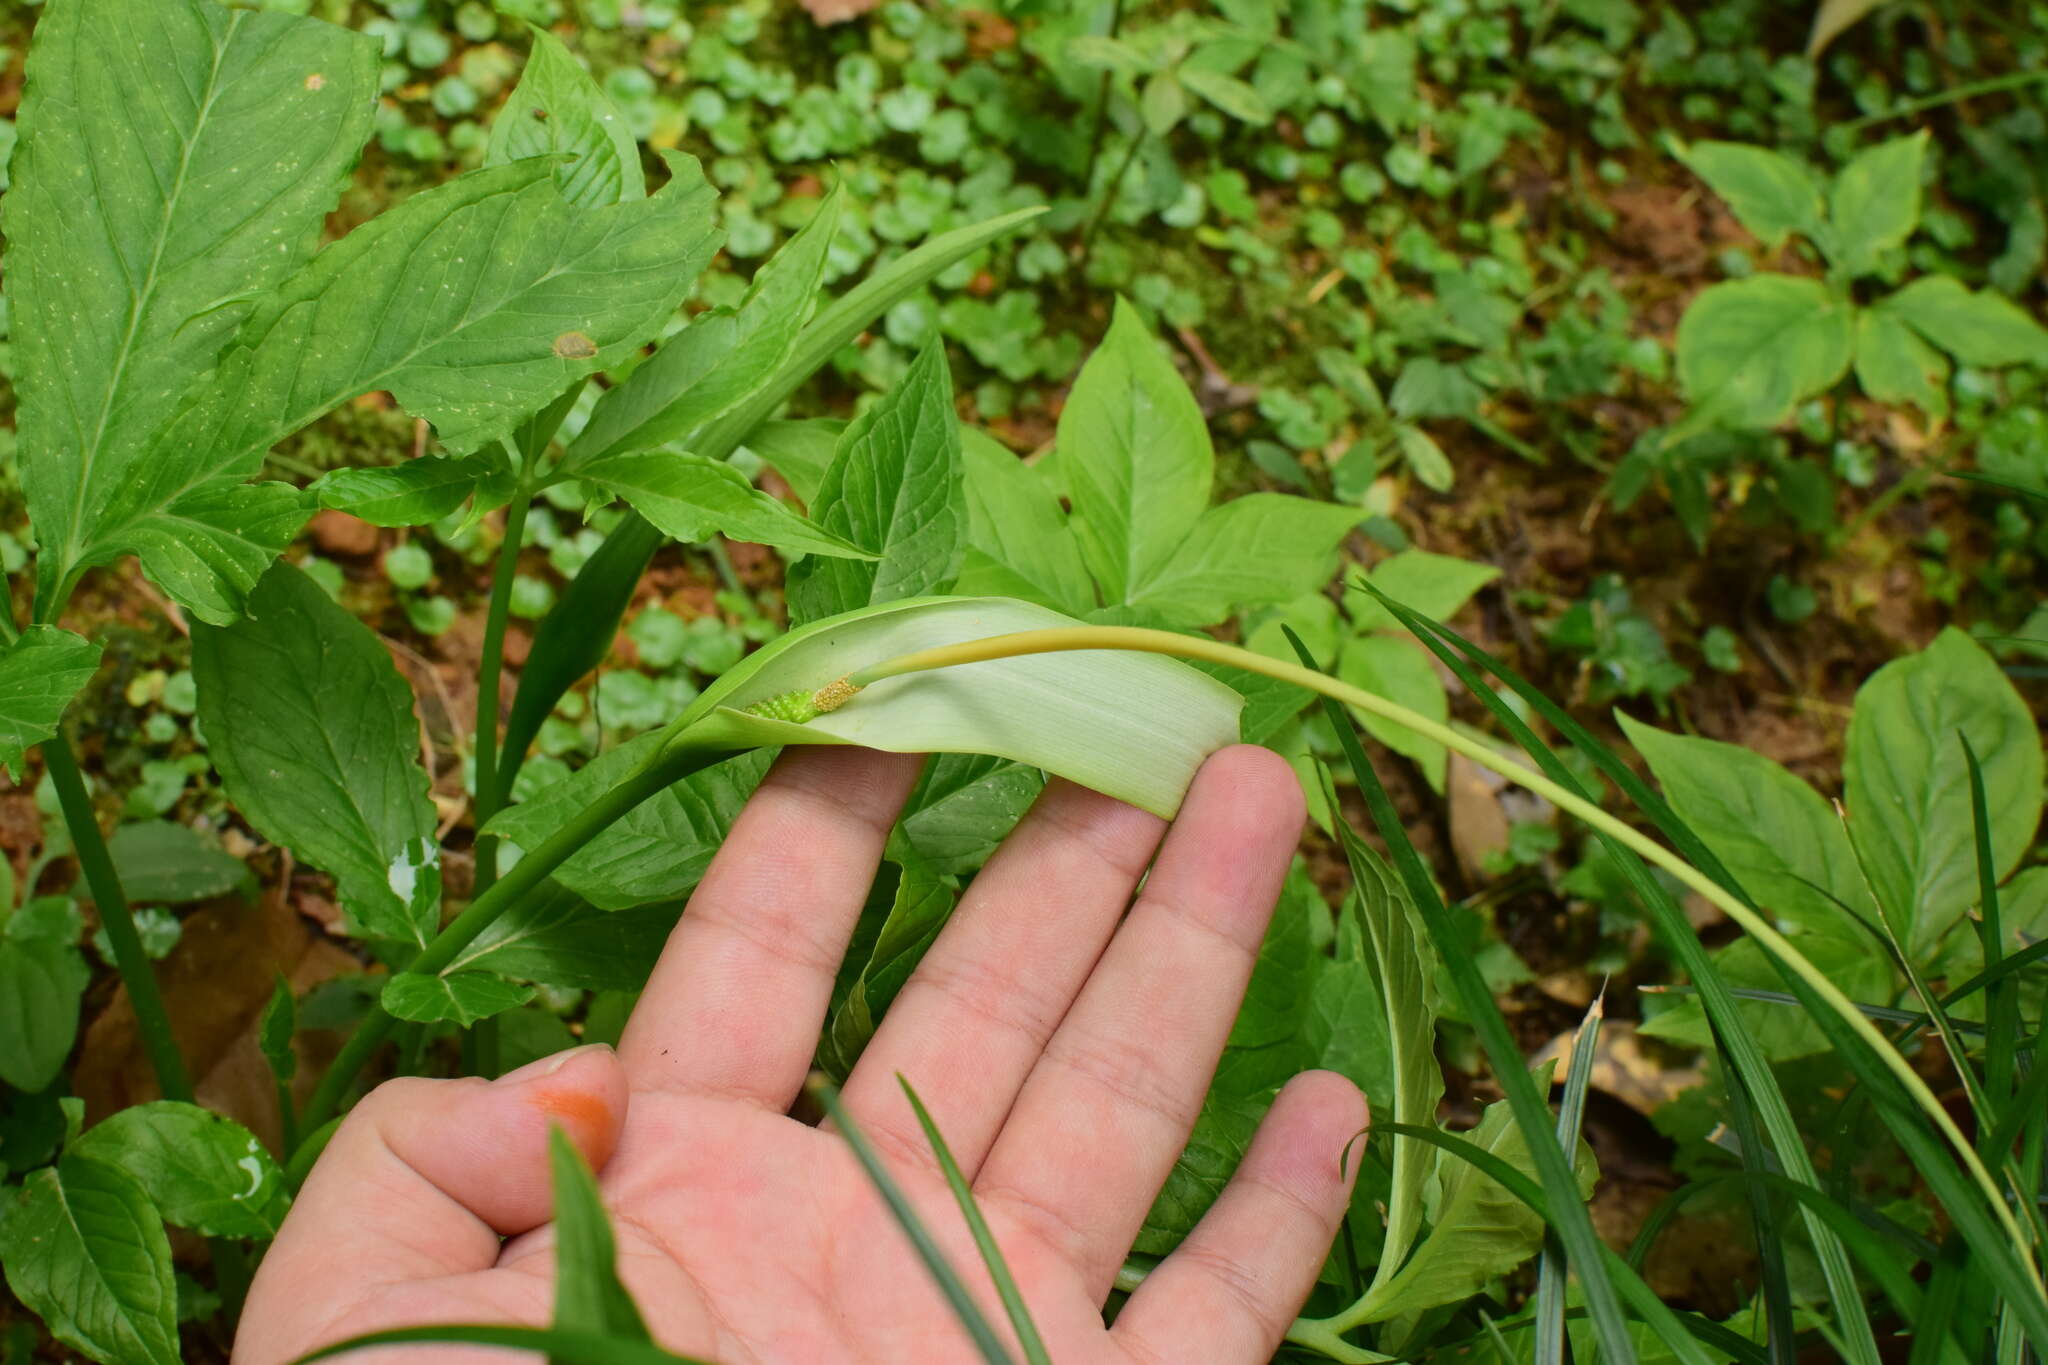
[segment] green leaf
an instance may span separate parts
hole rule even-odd
[[[559,1126],[550,1133],[550,1158],[555,1199],[556,1269],[554,1328],[571,1332],[588,1331],[614,1340],[641,1343],[653,1340],[631,1296],[618,1277],[616,1244],[596,1178]]]
[[[2011,300],[1991,290],[1971,291],[1950,275],[1926,275],[1912,282],[1876,305],[1877,311],[1900,319],[1965,364],[1990,369],[2012,364],[2048,364],[2048,330]]]
[[[81,954],[70,943],[8,936],[0,939],[0,1079],[21,1092],[40,1092],[60,1074],[77,1034],[80,1002],[91,975]]]
[[[26,750],[55,736],[69,702],[89,683],[101,656],[101,645],[51,625],[34,625],[0,649],[0,764],[17,782],[23,777]]]
[[[736,540],[767,544],[781,550],[859,559],[875,559],[869,551],[803,517],[781,501],[753,487],[746,477],[728,463],[664,450],[607,455],[578,467],[577,477],[622,497],[667,536],[685,543],[702,542],[719,533]]]
[[[563,457],[563,469],[580,475],[586,462],[623,451],[647,449],[670,442],[685,442],[703,426],[768,382],[788,357],[813,305],[841,213],[841,193],[836,189],[821,204],[810,220],[756,275],[735,313],[706,329],[697,323],[681,335],[690,342],[679,350],[673,340],[600,400],[587,425]]]
[[[556,170],[556,181],[563,199],[581,207],[601,207],[646,196],[639,151],[632,135],[601,90],[558,39],[542,28],[531,26],[532,46],[519,82],[492,122],[485,164],[496,165],[530,157],[574,158]]]
[[[68,1150],[68,1154],[122,1169],[139,1184],[167,1223],[217,1237],[266,1240],[276,1235],[291,1200],[282,1168],[247,1129],[225,1117],[189,1103],[156,1101],[124,1108],[86,1131]]]
[[[1208,626],[1228,616],[1237,608],[1290,600],[1326,582],[1335,568],[1338,545],[1365,515],[1359,508],[1276,493],[1252,493],[1207,510],[1168,560],[1150,575],[1133,584],[1125,601],[1171,626]]]
[[[1796,402],[1829,388],[1848,368],[1853,347],[1852,308],[1819,281],[1775,273],[1710,286],[1696,297],[1681,321],[1677,337],[1677,366],[1683,394],[1695,410],[1691,426],[1717,424],[1741,428],[1771,428],[1789,417]]]
[[[1541,1247],[1545,1221],[1507,1188],[1456,1155],[1436,1153],[1435,1178],[1441,1189],[1431,1230],[1416,1247],[1412,1256],[1375,1294],[1379,1302],[1368,1320],[1383,1320],[1469,1299],[1496,1277],[1522,1264]],[[1530,1173],[1534,1167],[1526,1141],[1505,1100],[1486,1106],[1479,1125],[1466,1138],[1519,1172]],[[1574,1164],[1582,1197],[1590,1194],[1599,1174],[1590,1149],[1581,1141]]]
[[[308,489],[322,508],[344,511],[376,526],[392,527],[426,525],[437,521],[459,508],[480,485],[496,477],[509,480],[509,472],[500,459],[486,453],[459,458],[430,457],[408,460],[395,466],[337,470],[323,477]]]
[[[1860,930],[1853,940],[1829,934],[1803,934],[1797,940],[1798,949],[1855,1002],[1878,1003],[1892,998],[1896,973],[1889,957]],[[1827,1050],[1831,1045],[1827,1033],[1800,1007],[1740,999],[1735,1006],[1764,1055],[1773,1062],[1789,1061]],[[1730,988],[1782,992],[1787,983],[1753,938],[1741,938],[1714,954],[1714,970]],[[1641,1028],[1640,1033],[1688,1047],[1709,1048],[1717,1046],[1699,1000],[1689,999],[1652,1017]]]
[[[1140,99],[1140,111],[1145,130],[1156,136],[1168,134],[1185,117],[1189,109],[1188,88],[1170,71],[1159,71],[1145,81]]]
[[[1177,74],[1182,85],[1236,120],[1256,126],[1263,126],[1271,122],[1273,115],[1272,109],[1254,87],[1246,82],[1214,70],[1187,64],[1178,68]]]
[[[0,1257],[12,1293],[42,1319],[54,1337],[92,1359],[118,1365],[177,1365],[181,1359],[176,1324],[176,1294],[169,1242],[162,1221],[141,1187],[125,1171],[68,1154],[55,1166],[33,1171],[11,1198],[0,1220]]]
[[[1214,459],[1209,433],[1197,403],[1134,307],[1119,298],[1110,329],[1077,378],[1059,417],[1057,436],[1060,469],[1073,499],[1073,527],[1086,561],[1109,604],[1129,602],[1178,552],[1209,503]]]
[[[108,850],[129,900],[134,904],[152,903],[182,904],[222,896],[250,882],[249,870],[241,860],[229,855],[192,828],[166,821],[147,821],[119,826],[108,840]]]
[[[899,844],[890,855],[902,868],[895,894],[866,962],[840,1005],[833,1012],[820,1043],[819,1062],[836,1075],[847,1075],[880,1024],[886,1010],[953,912],[956,888],[921,857]]]
[[[911,846],[942,875],[958,876],[979,868],[1033,802],[1044,785],[1044,774],[1027,764],[981,755],[939,754],[928,763],[905,808],[899,824]]]
[[[1478,591],[1499,577],[1500,569],[1488,564],[1413,549],[1399,552],[1375,565],[1365,576],[1372,586],[1408,608],[1433,620],[1446,621],[1454,617]],[[1367,592],[1348,586],[1344,601],[1345,609],[1357,631],[1402,629],[1394,617]]]
[[[1206,1099],[1185,1147],[1159,1192],[1131,1249],[1142,1255],[1165,1256],[1175,1249],[1215,1201],[1241,1161],[1260,1122],[1273,1099],[1272,1091],[1240,1099]]]
[[[1313,989],[1327,972],[1315,946],[1312,919],[1320,915],[1327,921],[1328,910],[1300,864],[1291,869],[1266,932],[1208,1093],[1211,1102],[1263,1095],[1320,1060],[1306,1036]]]
[[[1797,161],[1761,147],[1726,142],[1704,141],[1691,144],[1680,153],[1685,164],[1729,204],[1739,221],[1767,247],[1776,248],[1793,232],[1812,237],[1822,234],[1824,208],[1821,194],[1813,176]]]
[[[600,910],[562,886],[552,883],[523,899],[493,923],[450,964],[450,971],[478,970],[559,987],[588,990],[636,990],[642,987],[683,907],[678,900],[619,910]]]
[[[766,772],[771,755],[750,752],[690,775],[612,824],[553,873],[563,885],[601,909],[618,910],[685,895],[701,877],[743,805]],[[523,849],[531,850],[634,770],[660,746],[660,734],[646,735],[604,753],[571,776],[491,820],[488,831]]]
[[[198,687],[199,718],[224,787],[245,819],[267,838],[336,878],[343,905],[367,933],[422,945],[440,924],[440,880],[434,808],[428,798],[428,778],[418,763],[419,732],[410,692],[380,641],[300,570],[280,563],[266,574],[249,600],[250,616],[229,627],[193,626],[193,670]]]
[[[194,522],[222,533],[242,528],[252,509],[222,502],[229,494],[246,501],[251,490],[239,486],[272,444],[353,396],[379,388],[434,425],[443,445],[458,455],[500,438],[576,380],[629,358],[673,312],[718,244],[712,193],[691,161],[674,162],[675,178],[655,197],[599,210],[579,210],[559,198],[547,162],[534,160],[475,171],[410,198],[322,252],[309,267],[263,298],[200,396],[151,442],[138,462],[107,473],[123,479],[82,562],[93,563],[135,547],[154,576],[204,619],[225,623],[262,562],[255,549],[242,551],[227,568],[191,547]],[[261,538],[242,533],[259,550],[285,522],[281,503]],[[490,383],[478,384],[478,367],[488,367]]]
[[[1853,277],[1873,272],[1884,253],[1901,248],[1917,225],[1920,217],[1922,167],[1929,135],[1925,129],[1863,151],[1838,173],[1830,193],[1830,218],[1836,263]]]
[[[323,23],[187,0],[74,0],[49,8],[36,27],[5,214],[8,298],[18,387],[22,482],[39,540],[45,601],[106,530],[106,511],[137,472],[150,440],[251,310],[252,300],[310,259],[370,129],[376,106],[378,53],[375,41]]]
[[[279,1083],[289,1083],[297,1072],[297,1055],[292,1043],[296,1028],[296,1000],[289,982],[280,971],[275,978],[273,991],[260,1016],[257,1033],[257,1044]]]
[[[2000,880],[2018,864],[2041,821],[2043,764],[2040,734],[2025,703],[1991,657],[1968,634],[1950,626],[1924,650],[1883,666],[1859,690],[1848,733],[1844,768],[1849,827],[1880,901],[1895,918],[1915,959],[1929,951],[1975,900],[1977,876],[1967,772],[1959,731],[1979,757],[1987,790],[1998,795],[1991,808],[1991,844]]]
[[[990,436],[976,428],[964,428],[961,441],[967,518],[967,549],[955,590],[964,594],[991,594],[1017,597],[1073,614],[1084,614],[1096,605],[1094,588],[1064,508],[1048,482]]]
[[[1616,718],[1630,742],[1642,754],[1675,811],[1726,866],[1747,893],[1776,917],[1794,920],[1807,929],[1853,940],[1861,931],[1830,895],[1871,920],[1874,911],[1843,822],[1818,792],[1768,758],[1740,746],[1701,738],[1668,734],[1617,712]]]
[[[535,987],[512,982],[489,971],[468,970],[446,974],[402,973],[392,976],[380,995],[384,1009],[395,1018],[426,1023],[449,1021],[465,1028],[481,1020],[517,1007],[534,998]]]
[[[1365,635],[1346,642],[1340,655],[1338,673],[1344,681],[1392,700],[1438,722],[1448,721],[1448,699],[1442,682],[1428,656],[1408,640],[1385,635]],[[1374,713],[1352,712],[1361,727],[1387,747],[1415,760],[1433,789],[1443,793],[1447,769],[1447,754],[1442,746]]]
[[[1950,367],[1947,359],[1896,316],[1881,309],[1866,309],[1858,311],[1855,372],[1866,395],[1885,403],[1910,403],[1931,417],[1945,416],[1949,409],[1947,390]]]
[[[838,439],[846,424],[838,419],[819,418],[797,421],[767,421],[754,428],[746,437],[746,448],[768,462],[807,506],[815,501],[831,463]]]
[[[1439,493],[1448,492],[1454,484],[1454,473],[1448,457],[1437,443],[1425,430],[1407,423],[1398,423],[1394,429],[1397,448],[1410,470],[1424,486]]]
[[[934,339],[917,358],[899,383],[846,428],[812,510],[815,522],[876,556],[876,561],[809,559],[791,569],[787,596],[793,622],[812,621],[862,606],[944,591],[958,572],[966,525],[959,430],[943,343]]]

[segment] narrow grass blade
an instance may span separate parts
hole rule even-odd
[[[1912,1346],[1907,1365],[1934,1365],[1943,1359],[1949,1346],[1965,1280],[1964,1265],[1957,1257],[1945,1256],[1935,1262],[1919,1314],[1915,1320]]]
[[[1857,1009],[1867,1017],[1882,1022],[1903,1024],[1918,1029],[1933,1028],[1933,1016],[1925,1012],[1857,1001]],[[1802,1007],[1799,999],[1791,993],[1733,986],[1729,994],[1739,999],[1797,1008]],[[1689,986],[1648,986],[1638,988],[1642,993],[1677,996],[1698,995],[1697,988]],[[1950,1018],[1949,1027],[1959,1034],[1982,1035],[1986,1027],[1972,1021]],[[1940,1002],[1945,1007],[1954,1003],[1947,995]],[[2019,1041],[2024,1045],[2032,1040],[2023,1036]]]
[[[1476,962],[1464,950],[1448,909],[1392,807],[1392,803],[1365,754],[1350,714],[1334,699],[1321,698],[1326,716],[1342,743],[1375,822],[1441,957],[1469,1024],[1477,1031],[1556,1211],[1550,1222],[1579,1276],[1604,1358],[1612,1365],[1631,1365],[1637,1358],[1615,1288],[1602,1257],[1604,1250],[1580,1199],[1569,1153],[1554,1139],[1552,1114],[1531,1077]],[[1286,633],[1306,668],[1315,668],[1314,656],[1289,628]]]
[[[676,1355],[651,1345],[589,1332],[570,1332],[553,1329],[483,1325],[437,1325],[375,1332],[353,1337],[299,1357],[293,1365],[301,1365],[378,1346],[409,1344],[463,1344],[524,1351],[547,1356],[568,1365],[716,1365],[697,1357]]]
[[[1536,1334],[1533,1359],[1537,1365],[1564,1365],[1568,1358],[1565,1331],[1567,1269],[1562,1250],[1553,1239],[1546,1239],[1541,1257],[1535,1313]],[[1557,1123],[1557,1140],[1567,1153],[1577,1150],[1597,1042],[1604,1017],[1604,991],[1595,999],[1575,1036]]]
[[[651,1337],[636,1303],[617,1275],[615,1238],[593,1173],[559,1126],[550,1130],[550,1157],[555,1198],[556,1270],[554,1325],[564,1331],[594,1331],[614,1340],[650,1342]]]
[[[1958,732],[1967,768],[1972,803],[1974,850],[1980,885],[1980,915],[1977,925],[1986,970],[1996,968],[2003,958],[2004,939],[1996,867],[1991,848],[1988,806],[1980,762],[1966,735]],[[2004,1104],[2013,1092],[2017,1036],[2021,1027],[2017,983],[2001,979],[1986,989],[1986,1041],[1984,1087],[1995,1106]],[[1993,1160],[1993,1151],[1985,1151],[1986,1160]]]
[[[1482,702],[1548,778],[1585,798],[1593,796],[1556,754],[1478,672],[1481,667],[1501,681],[1564,736],[1645,811],[1662,810],[1675,848],[1701,869],[1725,883],[1732,880],[1692,831],[1606,746],[1532,684],[1484,650],[1453,631],[1376,591],[1373,595],[1465,684],[1470,694]],[[1818,1191],[1820,1181],[1776,1077],[1735,1005],[1733,996],[1680,908],[1635,853],[1601,832],[1598,837],[1643,903],[1662,941],[1696,984],[1717,1045],[1730,1066],[1731,1090],[1741,1087],[1789,1176]],[[1831,1233],[1809,1215],[1807,1223],[1853,1365],[1879,1365],[1879,1350],[1846,1251]],[[1752,1174],[1764,1173],[1762,1145],[1745,1142],[1742,1159]],[[1778,1240],[1769,1222],[1757,1223],[1758,1246],[1773,1246]],[[1779,1323],[1772,1323],[1772,1341],[1784,1340]]]
[[[2012,975],[2039,968],[2048,957],[2048,939],[2044,939],[2005,956],[1995,967],[1987,967],[1946,992],[1942,998],[1944,1006],[1951,1005],[1981,990],[1985,990]]]
[[[898,1079],[924,1131],[971,1232],[1023,1350],[1028,1365],[1050,1365],[1050,1359],[1020,1291],[964,1176],[927,1109],[907,1079],[899,1073]]]
[[[841,1106],[836,1088],[819,1080],[807,1087],[824,1108],[848,1144],[947,1299],[987,1365],[1016,1365],[1008,1351],[912,1205],[857,1125]]]

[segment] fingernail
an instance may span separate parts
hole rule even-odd
[[[516,1083],[543,1078],[557,1073],[577,1058],[598,1053],[610,1053],[614,1050],[606,1043],[588,1044],[535,1060],[498,1078],[501,1083]]]

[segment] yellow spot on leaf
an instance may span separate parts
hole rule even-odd
[[[304,83],[305,89],[316,92],[324,88],[326,81],[324,74],[316,72],[308,75]]]
[[[596,356],[598,352],[597,344],[587,335],[578,331],[570,331],[556,338],[553,347],[554,355],[564,359],[588,359]]]

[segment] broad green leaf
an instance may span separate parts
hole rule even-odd
[[[767,382],[788,357],[812,309],[841,211],[841,193],[835,189],[821,204],[810,220],[757,274],[729,323],[691,339],[691,346],[670,357],[667,345],[600,401],[583,431],[564,455],[563,468],[581,475],[584,462],[624,451],[645,450],[669,442],[689,443],[691,435]]]
[[[1176,1248],[1215,1201],[1241,1161],[1257,1127],[1273,1099],[1272,1091],[1239,1099],[1207,1099],[1185,1147],[1159,1192],[1131,1249],[1142,1255],[1165,1256]]]
[[[0,767],[19,782],[27,750],[56,735],[66,707],[91,679],[100,659],[101,645],[54,626],[36,624],[0,648]]]
[[[550,1159],[553,1178],[556,1281],[553,1325],[558,1331],[589,1331],[614,1340],[641,1343],[652,1340],[632,1297],[618,1278],[616,1245],[596,1178],[566,1135],[558,1127],[550,1134]]]
[[[1019,601],[995,598],[946,598],[882,604],[800,628],[766,645],[719,678],[672,724],[674,752],[789,744],[854,744],[893,752],[985,754],[1027,763],[1170,819],[1207,754],[1236,740],[1241,699],[1230,687],[1171,658],[1118,651],[1031,655],[895,677],[868,686],[840,708],[799,724],[746,713],[744,708],[799,690],[814,691],[856,670],[915,651],[1021,631],[1076,625],[1074,619]]]
[[[11,934],[0,939],[0,1079],[21,1092],[40,1092],[60,1074],[76,1037],[81,999],[91,975],[81,954],[69,943],[37,939],[24,940]]]
[[[1451,1152],[1436,1153],[1436,1178],[1441,1188],[1431,1229],[1404,1265],[1376,1291],[1377,1304],[1370,1319],[1376,1321],[1465,1300],[1480,1292],[1491,1280],[1523,1263],[1541,1247],[1545,1222],[1508,1189]],[[1534,1171],[1528,1145],[1505,1100],[1488,1105],[1477,1128],[1464,1136],[1524,1174]],[[1574,1163],[1582,1195],[1590,1195],[1599,1173],[1590,1149],[1581,1140]]]
[[[1209,504],[1214,458],[1208,430],[1196,401],[1133,306],[1119,298],[1110,329],[1077,378],[1059,417],[1057,439],[1061,471],[1073,500],[1073,526],[1088,565],[1110,604],[1127,602],[1174,557]]]
[[[894,388],[852,422],[844,432],[811,513],[820,526],[877,557],[876,561],[811,558],[791,568],[787,596],[793,622],[812,621],[862,606],[944,591],[958,573],[966,527],[959,430],[943,343],[929,344]]]
[[[1796,402],[1829,388],[1849,367],[1854,338],[1851,307],[1817,280],[1776,274],[1763,274],[1711,286],[1696,297],[1681,320],[1677,337],[1677,368],[1684,395],[1695,411],[1691,424],[1769,428],[1789,417]]]
[[[49,6],[36,26],[5,213],[8,300],[20,402],[17,420],[24,491],[39,539],[45,600],[106,530],[106,515],[150,441],[251,310],[252,300],[307,261],[369,133],[376,106],[378,44],[329,24],[187,0],[72,0]]]
[[[1813,930],[1852,940],[1861,931],[1830,896],[1874,923],[1874,911],[1843,822],[1818,792],[1771,760],[1739,745],[1665,733],[1618,712],[1616,717],[1628,739],[1644,757],[1674,809],[1765,911]]]
[[[698,456],[667,451],[614,453],[579,466],[575,476],[620,496],[665,535],[685,543],[703,542],[715,535],[823,556],[873,559],[871,552],[803,517],[781,501],[756,488],[732,465]]]
[[[222,896],[252,881],[247,866],[189,827],[161,820],[125,824],[116,829],[108,841],[108,849],[130,902],[180,904]]]
[[[1976,899],[1977,875],[1966,764],[1959,735],[1967,737],[1982,766],[1986,791],[1998,794],[1991,805],[1991,839],[1996,875],[2001,879],[2018,864],[2041,822],[2043,775],[2042,740],[2027,706],[1990,656],[1968,634],[1950,626],[1924,650],[1883,666],[1860,689],[1849,728],[1844,769],[1849,827],[1880,901],[1910,933],[1906,948],[1917,956],[1930,950]]]
[[[1869,937],[1859,931],[1853,940],[1829,934],[1803,934],[1795,946],[1853,1001],[1880,1005],[1891,1002],[1896,973],[1891,961]],[[1742,999],[1735,1005],[1765,1056],[1775,1063],[1824,1052],[1831,1046],[1827,1035],[1799,1006]],[[1785,979],[1753,939],[1742,937],[1714,954],[1714,969],[1730,988],[1784,992]],[[1685,1000],[1649,1019],[1641,1028],[1640,1033],[1687,1047],[1710,1048],[1717,1046],[1698,999]]]
[[[452,1022],[465,1029],[478,1021],[523,1005],[535,995],[535,987],[513,982],[486,970],[466,970],[444,974],[400,973],[391,977],[380,995],[384,1009],[395,1018],[425,1023]]]
[[[820,1060],[827,1070],[842,1077],[849,1074],[889,1006],[952,913],[957,889],[914,852],[899,845],[890,856],[902,867],[895,894],[867,960],[845,998],[829,1019],[820,1046]]]
[[[1777,248],[1792,232],[1812,237],[1823,233],[1824,205],[1814,177],[1798,162],[1765,148],[1728,142],[1704,141],[1693,143],[1681,152],[1682,161],[1727,202],[1740,222],[1767,247]]]
[[[91,1128],[68,1149],[68,1155],[91,1159],[123,1170],[139,1184],[167,1223],[217,1237],[266,1240],[276,1235],[291,1200],[283,1170],[251,1132],[231,1120],[188,1102],[156,1101],[124,1108]]]
[[[1206,511],[1172,556],[1154,572],[1131,586],[1127,603],[1171,625],[1199,626],[1216,623],[1238,608],[1290,600],[1328,580],[1336,565],[1337,547],[1364,516],[1360,508],[1262,491],[1232,500]]]
[[[1873,272],[1884,253],[1901,248],[1919,222],[1921,197],[1921,173],[1929,134],[1924,130],[1886,142],[1860,154],[1839,172],[1830,191],[1830,218],[1836,263],[1854,277]]]
[[[1489,564],[1412,549],[1395,554],[1377,564],[1365,576],[1370,583],[1392,599],[1433,620],[1450,621],[1478,591],[1499,577],[1499,568]],[[1347,587],[1343,604],[1356,630],[1401,630],[1398,621],[1368,593]]]
[[[1144,74],[1151,69],[1151,63],[1132,45],[1107,35],[1081,34],[1066,39],[1062,49],[1063,57],[1076,65],[1133,77]]]
[[[344,511],[374,525],[388,527],[430,525],[455,511],[483,484],[495,478],[506,480],[508,497],[511,471],[493,454],[481,453],[465,457],[424,457],[391,466],[337,470],[323,477],[309,489],[321,508]]]
[[[1188,113],[1190,104],[1187,87],[1170,71],[1159,71],[1144,82],[1139,104],[1140,114],[1146,130],[1155,136],[1164,136],[1172,131]]]
[[[177,1365],[181,1358],[176,1325],[176,1295],[170,1245],[161,1219],[141,1187],[125,1171],[68,1154],[55,1166],[34,1170],[11,1196],[0,1219],[0,1259],[13,1295],[43,1320],[53,1336],[91,1359],[117,1365]]]
[[[831,463],[838,439],[846,424],[838,419],[818,418],[798,421],[767,421],[754,428],[746,437],[746,448],[768,462],[807,506],[815,501]]]
[[[1263,126],[1272,121],[1273,111],[1256,89],[1246,82],[1219,72],[1190,64],[1179,67],[1177,74],[1180,82],[1186,89],[1212,104],[1238,121],[1256,126]]]
[[[1911,403],[1930,416],[1945,416],[1949,410],[1947,386],[1950,370],[1949,361],[1895,315],[1881,309],[1865,309],[1858,312],[1855,369],[1858,381],[1868,396],[1884,403]]]
[[[1076,538],[1055,492],[1005,447],[977,428],[962,430],[968,548],[955,590],[965,594],[990,593],[1021,598],[1073,614],[1083,614],[1095,606],[1095,592]]]
[[[1365,635],[1347,641],[1339,657],[1338,675],[1346,682],[1391,700],[1441,723],[1448,721],[1448,697],[1434,664],[1421,648],[1408,640],[1386,635]],[[1443,792],[1448,758],[1443,746],[1378,715],[1355,710],[1352,715],[1367,732],[1388,747],[1415,760],[1434,791]]]
[[[225,789],[245,819],[267,838],[336,878],[344,908],[372,935],[423,944],[440,923],[440,881],[435,813],[418,759],[419,735],[411,694],[378,638],[297,568],[281,563],[268,571],[249,600],[249,616],[229,627],[194,625],[193,670],[198,687],[199,717]]]
[[[767,770],[769,755],[750,752],[690,775],[612,824],[553,874],[561,884],[601,909],[622,911],[648,902],[682,898],[696,885],[743,805]],[[647,735],[607,751],[569,777],[497,816],[487,828],[511,843],[529,851],[648,758],[660,744],[660,735]]]
[[[259,1018],[257,1033],[258,1047],[278,1082],[288,1084],[297,1072],[297,1055],[293,1045],[296,1023],[297,1002],[289,982],[281,972],[275,976],[273,991]]]
[[[555,35],[531,25],[532,46],[519,82],[492,122],[485,164],[496,165],[531,157],[571,157],[555,174],[562,198],[575,205],[594,208],[646,197],[645,182],[636,140],[597,85]]]
[[[531,160],[475,171],[415,196],[324,250],[306,269],[263,297],[200,395],[131,462],[103,469],[120,482],[81,563],[93,563],[135,547],[149,572],[205,620],[231,620],[237,596],[252,586],[261,557],[243,549],[224,567],[208,552],[187,548],[203,529],[236,530],[258,550],[286,525],[281,503],[260,540],[243,528],[253,509],[226,502],[252,493],[240,485],[273,443],[355,395],[381,389],[434,426],[443,445],[457,455],[504,436],[576,379],[625,360],[662,325],[717,247],[712,194],[692,161],[678,159],[673,181],[655,197],[598,210],[579,210],[559,198],[548,161]]]
[[[1210,1087],[1209,1100],[1213,1103],[1267,1093],[1318,1061],[1305,1035],[1313,988],[1322,972],[1323,961],[1315,951],[1311,917],[1329,915],[1326,906],[1300,864],[1291,870],[1267,930]]]
[[[1448,457],[1434,439],[1424,430],[1409,423],[1399,423],[1393,428],[1397,447],[1410,470],[1424,486],[1439,493],[1448,492],[1454,484],[1454,473]]]
[[[606,912],[555,883],[522,899],[492,924],[450,964],[450,971],[478,970],[559,987],[589,990],[640,990],[683,908],[679,900]]]
[[[2048,330],[2026,311],[2002,295],[1990,290],[1972,291],[1949,275],[1925,275],[1875,305],[1878,311],[1900,319],[1966,365],[1993,368],[2016,364],[2048,364]]]
[[[941,875],[956,876],[978,869],[1037,797],[1044,785],[1044,775],[1029,765],[983,755],[941,754],[928,763],[900,818],[901,830],[913,849]]]

